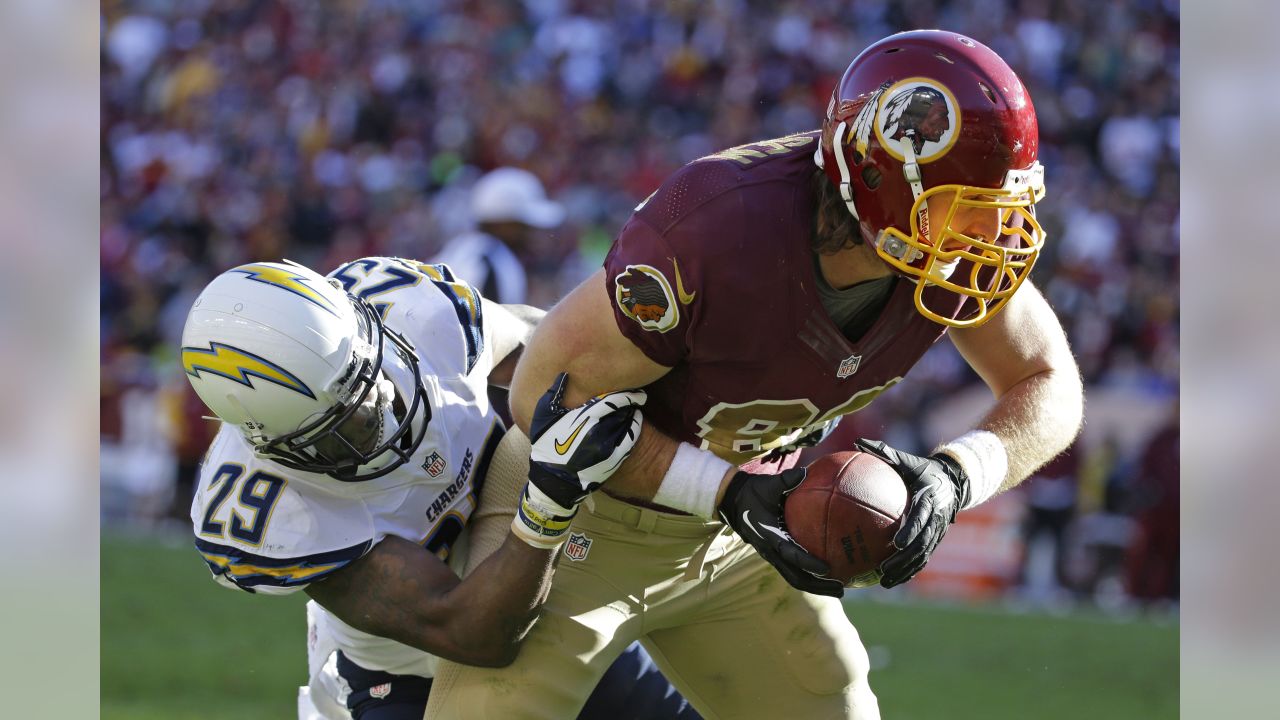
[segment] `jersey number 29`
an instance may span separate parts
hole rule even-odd
[[[286,482],[283,478],[259,471],[247,477],[243,483],[238,482],[244,473],[244,467],[234,463],[226,463],[219,468],[210,483],[210,489],[218,488],[205,513],[201,528],[201,534],[208,537],[226,538],[229,532],[230,537],[252,545],[259,545],[275,505]],[[231,507],[229,518],[222,520],[217,519],[222,508],[238,485],[239,490],[236,503]]]

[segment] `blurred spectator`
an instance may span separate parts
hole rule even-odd
[[[1109,435],[1089,448],[1084,448],[1078,471],[1077,494],[1078,519],[1072,533],[1068,565],[1071,587],[1084,599],[1104,609],[1121,609],[1129,603],[1124,591],[1125,558],[1134,539],[1134,524],[1129,511],[1129,496],[1133,463],[1115,437]]]
[[[210,413],[183,374],[175,373],[169,381],[166,396],[168,414],[176,460],[175,488],[168,513],[173,519],[183,524],[188,521],[200,464],[218,431],[221,423],[210,418]]]
[[[104,379],[102,405],[103,434],[100,445],[101,501],[103,513],[109,520],[125,520],[138,525],[148,526],[165,519],[175,493],[177,464],[171,440],[165,429],[166,417],[162,397],[153,368],[145,357],[126,350],[108,358],[109,380]]]
[[[1079,441],[1031,476],[1023,485],[1021,491],[1025,495],[1026,513],[1022,529],[1023,555],[1019,575],[1019,585],[1024,598],[1034,601],[1050,601],[1064,596],[1072,584],[1068,571],[1069,532],[1076,514],[1077,496]]]
[[[1179,421],[1176,405],[1165,424],[1150,438],[1143,451],[1134,484],[1132,497],[1137,531],[1127,559],[1127,577],[1129,594],[1141,602],[1176,601],[1179,596],[1180,535],[1179,530],[1180,498],[1179,465]]]
[[[560,226],[566,216],[563,206],[548,199],[544,186],[531,172],[513,167],[501,167],[482,176],[471,189],[469,206],[471,218],[477,227],[450,240],[431,261],[448,264],[456,275],[477,287],[484,297],[499,303],[533,304],[544,309],[552,303],[531,300],[528,288],[529,276],[526,267],[536,262],[539,255],[546,255],[546,231]],[[508,390],[490,386],[489,398],[505,423],[511,427]]]
[[[548,199],[542,183],[530,172],[516,168],[502,167],[485,174],[472,188],[470,206],[477,229],[460,235],[449,241],[433,261],[447,264],[459,276],[478,288],[484,297],[500,303],[528,303],[528,280],[525,266],[536,253],[541,233],[560,226],[566,216],[563,206]]]

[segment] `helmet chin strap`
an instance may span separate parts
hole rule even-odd
[[[921,169],[916,157],[910,137],[903,137],[899,142],[899,147],[903,157],[903,175],[911,188],[913,196],[913,206],[924,193]],[[923,257],[923,253],[897,238],[890,236],[882,230],[877,237],[876,244],[882,251],[906,263],[912,263]],[[926,202],[918,211],[918,225],[925,239],[930,235],[930,219]]]
[[[839,187],[841,197],[854,219],[860,221],[860,216],[855,205],[851,182],[852,176],[844,153],[847,122],[842,121],[837,127],[832,140],[834,155],[841,181]],[[903,156],[903,174],[912,191],[914,204],[924,193],[921,170],[910,137],[904,137],[898,142]],[[880,230],[875,244],[885,252],[904,262],[914,262],[923,256],[922,252]],[[919,226],[926,237],[930,234],[929,214],[927,204],[919,209]],[[820,146],[815,152],[815,162],[819,168],[824,168],[824,157]]]
[[[849,170],[844,151],[847,122],[842,121],[836,128],[833,139],[833,152],[841,180],[839,187],[841,197],[854,219],[860,221],[860,216],[854,203],[851,181],[851,174]],[[824,159],[822,153],[821,144],[815,152],[815,161],[819,168],[824,168]]]
[[[268,442],[268,438],[261,432],[263,425],[256,420],[239,398],[232,394],[227,394],[226,398],[229,404],[234,405],[245,419],[238,425],[242,432],[249,440],[254,449],[255,453],[261,455],[261,448]],[[256,431],[253,426],[257,426]]]
[[[921,169],[915,155],[913,145],[910,137],[904,137],[899,141],[900,149],[904,157],[903,164],[903,171],[904,177],[910,185],[913,193],[913,201],[919,199],[923,192]]]

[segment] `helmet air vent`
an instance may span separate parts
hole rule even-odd
[[[861,175],[864,184],[871,190],[877,189],[881,182],[882,178],[881,172],[875,166],[868,166],[863,168]]]
[[[978,84],[979,87],[990,102],[994,105],[998,104],[995,94],[991,88],[983,82],[979,81]]]
[[[955,65],[955,61],[940,52],[935,53],[935,57],[949,64]]]

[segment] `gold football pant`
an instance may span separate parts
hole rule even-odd
[[[604,671],[632,641],[639,639],[667,677],[707,720],[778,718],[874,720],[879,717],[877,702],[867,683],[868,657],[839,600],[796,591],[726,526],[631,505],[596,492],[575,518],[570,541],[564,546],[549,598],[513,665],[499,669],[460,666],[441,661],[426,717],[435,720],[524,719],[566,720],[575,717]]]

